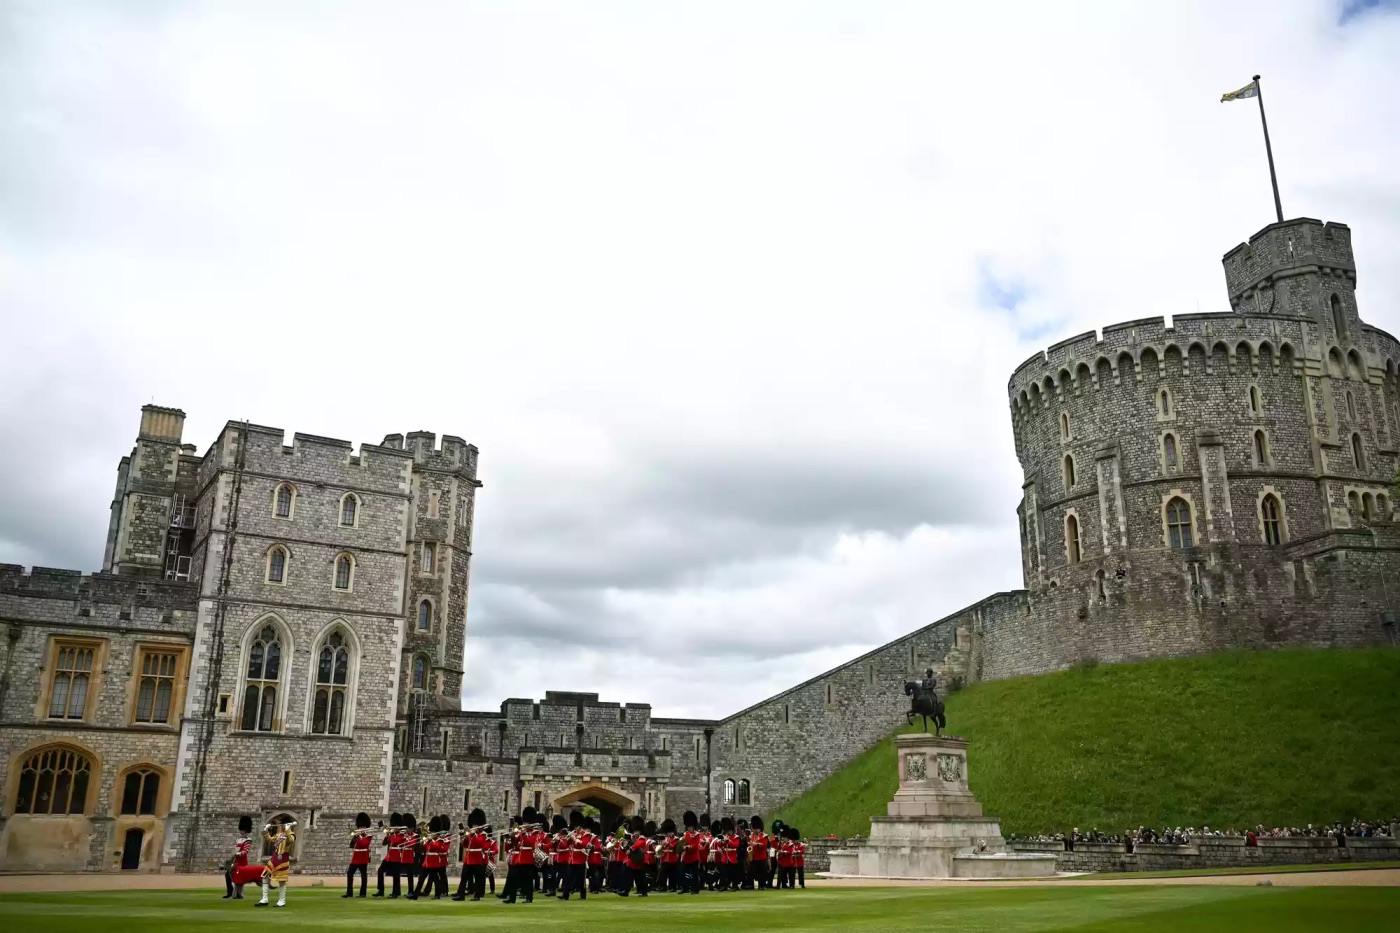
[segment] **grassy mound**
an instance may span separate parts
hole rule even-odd
[[[1225,653],[1182,659],[1083,667],[1054,674],[979,684],[946,698],[949,733],[968,738],[970,783],[987,813],[1000,818],[1004,833],[1026,834],[1096,827],[1109,834],[1140,825],[1242,828],[1248,825],[1292,825],[1400,815],[1400,651],[1323,649]],[[872,815],[881,815],[897,787],[892,736],[772,816],[800,827],[805,836],[865,835]]]

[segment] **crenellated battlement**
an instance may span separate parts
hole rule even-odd
[[[1312,218],[1297,218],[1268,226],[1226,253],[1222,259],[1231,306],[1238,308],[1257,289],[1274,287],[1276,280],[1307,272],[1316,272],[1345,278],[1354,284],[1356,273],[1349,226],[1333,222],[1326,223]]]
[[[96,605],[135,605],[194,610],[196,606],[197,588],[196,584],[104,574],[85,574],[80,571],[41,567],[26,568],[22,565],[0,564],[0,594],[52,599],[73,600]]]
[[[443,435],[439,444],[434,432],[416,431],[405,434],[394,434],[386,435],[383,442],[385,448],[405,451],[413,456],[415,463],[425,468],[455,472],[464,472],[470,477],[475,477],[478,457],[478,449],[461,438],[453,435]]]

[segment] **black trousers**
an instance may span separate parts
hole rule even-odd
[[[805,865],[798,865],[795,869],[799,886],[805,889]]]
[[[377,873],[377,896],[383,896],[385,892],[385,878],[387,874],[393,881],[393,893],[396,897],[399,892],[399,863],[381,860]]]
[[[232,879],[232,868],[225,871],[224,877],[226,888],[226,896],[231,897],[242,897],[242,893],[243,883],[235,885]]]
[[[639,867],[633,866],[626,869],[630,874],[631,883],[636,889],[638,895],[644,897],[648,895],[648,882],[647,871],[644,865]]]
[[[470,896],[475,899],[480,899],[485,892],[486,865],[463,865],[457,895],[463,897]]]
[[[401,871],[405,877],[406,883],[405,892],[405,896],[412,897],[416,897],[415,890],[415,881],[418,874],[418,866],[413,862],[405,862],[401,864]],[[396,877],[394,887],[394,894],[396,897],[399,893],[399,887],[398,880]]]
[[[346,896],[353,895],[353,878],[358,870],[360,878],[360,897],[366,896],[367,880],[367,865],[363,864],[357,865],[353,864],[348,867],[346,875]]]
[[[767,860],[755,860],[750,862],[749,880],[753,886],[759,889],[771,888],[769,868]]]
[[[578,893],[581,899],[586,899],[587,893],[587,878],[586,874],[588,866],[581,864],[572,864],[566,867],[563,890],[560,896],[566,899],[573,893]]]

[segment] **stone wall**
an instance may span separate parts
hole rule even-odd
[[[1204,837],[1188,845],[1136,844],[1130,853],[1123,844],[1077,843],[1073,852],[1067,852],[1057,843],[1011,842],[1008,847],[1017,852],[1056,852],[1056,870],[1063,872],[1113,872],[1179,870],[1400,860],[1400,842],[1392,838],[1349,838],[1343,847],[1332,837],[1261,837],[1255,847],[1246,846],[1244,837]]]

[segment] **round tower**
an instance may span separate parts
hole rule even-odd
[[[1121,323],[1058,343],[1019,366],[1008,385],[1016,449],[1025,474],[1020,520],[1024,575],[1036,624],[1030,641],[1056,665],[1268,644],[1369,644],[1393,637],[1381,611],[1392,605],[1384,574],[1399,569],[1400,539],[1390,521],[1400,422],[1396,378],[1400,346],[1392,335],[1364,323],[1357,313],[1350,229],[1305,218],[1269,225],[1223,259],[1232,312]]]

